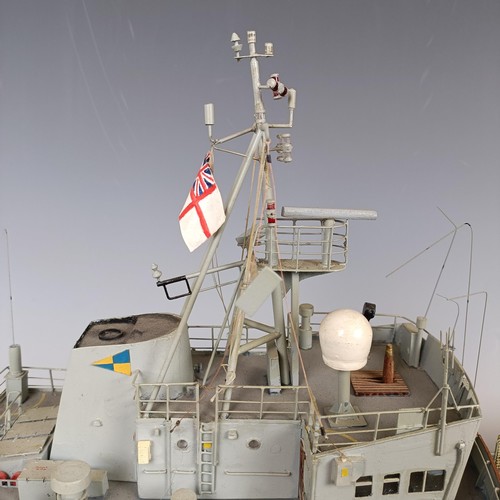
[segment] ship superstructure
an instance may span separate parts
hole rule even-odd
[[[156,284],[164,289],[168,299],[185,299],[181,314],[146,314],[92,322],[74,346],[61,397],[51,371],[48,391],[28,390],[28,370],[21,367],[19,350],[14,347],[7,383],[0,452],[6,495],[16,488],[20,499],[92,497],[162,499],[325,499],[384,498],[388,495],[419,499],[455,499],[482,416],[472,382],[453,353],[453,332],[436,337],[428,331],[426,317],[411,319],[377,312],[375,304],[360,301],[359,310],[318,311],[299,294],[302,280],[343,271],[348,263],[348,229],[352,221],[376,219],[375,210],[286,206],[278,211],[272,177],[272,158],[289,163],[296,94],[274,72],[261,84],[259,60],[273,57],[272,43],[257,53],[255,32],[247,32],[248,55],[238,35],[231,37],[235,60],[250,62],[254,109],[249,128],[219,139],[214,138],[214,110],[211,104],[205,106],[205,122],[208,128],[211,154],[231,154],[242,161],[223,208],[227,222],[245,182],[254,179],[254,200],[249,205],[250,221],[237,239],[241,258],[225,265],[214,265],[214,257],[227,227],[225,222],[212,234],[207,230],[207,250],[198,272],[163,280],[157,265],[153,267]],[[197,299],[207,288],[231,290],[220,324],[191,324],[190,317]],[[288,103],[287,123],[268,122],[263,94]],[[230,151],[228,144],[244,136],[251,137],[246,152]],[[270,304],[271,317],[267,322],[254,317],[265,304]],[[193,197],[194,209],[210,215]]]

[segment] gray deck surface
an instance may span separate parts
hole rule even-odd
[[[410,394],[406,396],[354,396],[351,388],[351,405],[358,407],[361,412],[386,411],[394,411],[404,408],[419,408],[427,406],[439,390],[423,370],[411,368],[395,357],[396,370],[410,388]],[[307,380],[316,399],[318,408],[322,414],[327,414],[326,409],[337,403],[336,396],[338,389],[338,376],[336,371],[327,367],[322,360],[318,338],[314,337],[312,350],[300,351],[307,371]],[[244,356],[239,357],[238,366],[238,374],[234,385],[268,385],[266,370],[267,359],[265,355]],[[224,366],[219,368],[219,364],[228,362],[218,355],[210,373],[208,387],[201,391],[202,420],[212,420],[214,416],[212,406],[205,403],[214,395],[216,386],[224,383],[225,373]],[[373,346],[367,364],[362,370],[382,370],[383,364],[385,345]],[[202,371],[208,365],[208,354],[197,353],[194,360],[202,366]],[[273,401],[278,403],[285,396],[275,395],[266,395],[266,399],[271,405]],[[304,375],[300,374],[300,385],[305,385]],[[440,401],[434,401],[433,406],[437,407]],[[218,374],[212,379],[215,373]]]

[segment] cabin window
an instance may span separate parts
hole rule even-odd
[[[432,491],[440,491],[444,490],[445,480],[445,470],[431,470],[427,471],[421,471],[411,472],[408,490],[409,493],[413,493],[425,491],[427,492]]]
[[[372,476],[364,476],[359,478],[356,482],[355,497],[368,497],[372,495],[372,485],[373,481]]]
[[[425,483],[425,491],[441,491],[444,489],[445,475],[445,470],[431,470],[427,471]]]
[[[419,471],[415,472],[411,472],[408,490],[409,493],[423,492],[424,477],[425,475],[424,471]]]
[[[384,476],[383,490],[382,493],[384,495],[399,494],[400,477],[400,473],[390,474]]]

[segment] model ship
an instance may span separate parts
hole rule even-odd
[[[348,226],[358,219],[376,219],[376,211],[366,210],[284,206],[278,216],[271,160],[291,162],[291,136],[296,95],[274,72],[261,84],[259,61],[273,57],[273,46],[268,42],[263,53],[257,52],[255,32],[247,32],[248,54],[236,33],[231,37],[235,60],[250,62],[254,109],[249,128],[219,139],[213,137],[214,105],[204,106],[210,147],[179,217],[183,237],[191,250],[203,243],[208,247],[198,272],[166,279],[154,264],[153,276],[169,300],[185,299],[181,314],[154,313],[92,322],[76,341],[67,370],[23,368],[20,347],[12,345],[2,396],[0,452],[1,497],[33,500],[50,498],[233,499],[327,499],[384,498],[388,495],[419,499],[451,499],[457,496],[470,455],[482,471],[476,440],[482,412],[470,378],[454,355],[454,332],[434,336],[427,328],[427,317],[410,318],[378,312],[375,304],[360,300],[359,310],[338,309],[318,311],[300,295],[301,281],[345,270],[348,260]],[[253,187],[246,226],[237,238],[238,259],[219,266],[214,259],[229,218],[246,182]],[[227,294],[220,324],[196,325],[189,320],[201,293]],[[227,200],[223,203],[214,176],[214,155],[231,155],[241,163]],[[270,123],[264,104],[265,95],[288,104],[288,122]],[[245,152],[232,151],[228,143],[248,135],[249,144]],[[499,498],[494,479],[481,481],[488,498]],[[258,313],[267,307],[271,319],[261,320]]]

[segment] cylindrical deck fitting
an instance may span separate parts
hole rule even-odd
[[[56,494],[57,500],[85,500],[88,498],[87,489],[91,482],[91,468],[86,462],[74,460],[72,461],[65,461],[57,466],[51,478],[51,488]]]
[[[416,322],[417,330],[418,330],[416,342],[415,347],[415,351],[413,354],[413,362],[414,362],[413,366],[419,366],[422,346],[423,341],[424,337],[424,331],[427,325],[427,318],[422,316],[418,316]]]
[[[394,367],[393,348],[392,344],[387,344],[385,351],[383,371],[383,384],[390,384],[394,383],[394,376],[395,372]]]
[[[22,373],[21,349],[21,346],[17,344],[9,345],[9,367],[10,375],[14,377],[19,377]]]
[[[303,350],[307,350],[312,348],[312,329],[310,323],[310,319],[314,312],[314,308],[312,304],[305,303],[299,305],[299,314],[301,318],[301,324],[299,328],[299,347]]]

